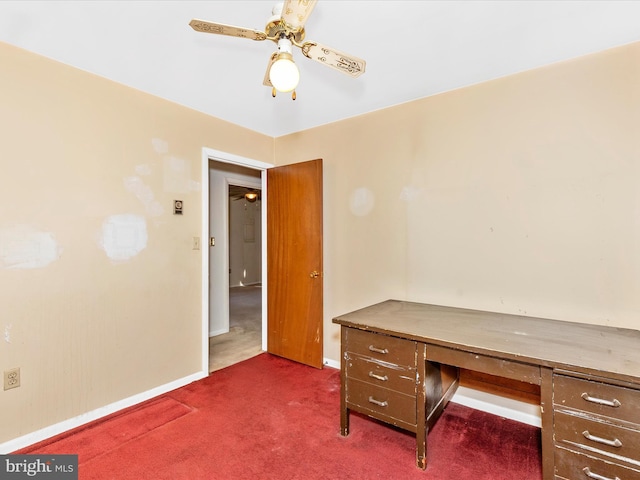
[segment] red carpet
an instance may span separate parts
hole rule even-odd
[[[254,479],[258,480],[333,479],[514,480],[541,480],[539,429],[451,403],[428,436],[428,467],[425,472],[415,467],[415,436],[352,413],[349,437],[339,435],[339,371],[328,368],[318,370],[266,354],[254,358],[212,374],[207,378],[87,426],[15,453],[78,453],[80,479],[120,480],[167,479],[175,480]]]
[[[95,457],[120,446],[124,443],[135,439],[163,425],[192,411],[188,406],[182,404],[171,398],[163,396],[125,410],[56,437],[25,449],[22,453],[30,453],[41,452],[62,454],[66,452],[79,455],[79,462],[86,462]]]

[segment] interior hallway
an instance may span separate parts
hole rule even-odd
[[[229,289],[229,300],[230,332],[209,338],[209,372],[215,371],[250,358],[262,352],[262,314],[261,309],[262,303],[261,299],[262,291],[261,285],[253,285],[249,286],[235,287]]]

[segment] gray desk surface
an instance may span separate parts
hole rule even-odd
[[[563,368],[578,372],[596,375],[606,372],[606,377],[636,383],[640,382],[640,331],[635,330],[474,310],[393,300],[389,300],[334,318],[332,322],[347,326],[415,340],[430,344],[537,365],[554,368]]]

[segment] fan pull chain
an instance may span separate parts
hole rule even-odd
[[[273,87],[272,90],[272,97],[276,98],[277,91],[275,87]],[[296,91],[294,89],[292,92],[292,100],[294,100],[295,101],[297,97]]]

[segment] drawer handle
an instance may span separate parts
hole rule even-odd
[[[617,476],[612,478],[611,477],[607,477],[594,473],[590,471],[589,467],[585,467],[584,469],[583,467],[583,471],[587,477],[597,480],[622,480]]]
[[[602,444],[613,447],[619,448],[623,445],[620,440],[616,438],[612,440],[607,439],[600,437],[592,435],[587,429],[582,434],[586,439]]]
[[[379,406],[382,407],[386,407],[388,406],[388,402],[386,401],[382,401],[378,400],[371,396],[369,396],[368,400],[369,402]]]
[[[378,375],[370,371],[369,373],[369,377],[382,381],[388,381],[388,376],[384,375]]]
[[[617,399],[609,400],[602,399],[590,396],[587,392],[583,392],[581,396],[584,400],[593,403],[600,405],[608,406],[612,407],[617,408],[621,406],[621,402]]]
[[[389,353],[388,349],[385,348],[383,349],[378,348],[372,345],[371,345],[368,347],[371,352],[373,352],[383,354],[387,354]]]

